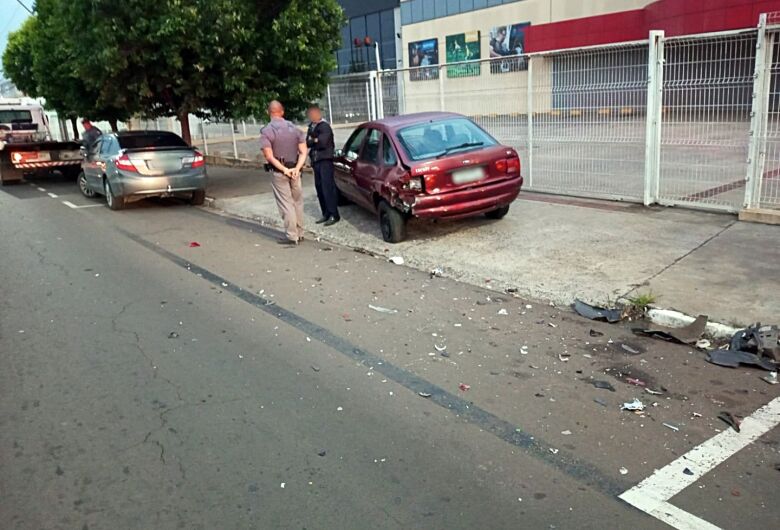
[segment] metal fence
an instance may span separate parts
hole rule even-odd
[[[780,208],[780,16],[762,15],[757,29],[669,38],[655,30],[645,41],[618,44],[334,77],[322,102],[341,144],[356,124],[378,118],[414,112],[438,110],[465,113],[503,143],[512,146],[520,153],[528,189],[534,191],[737,212],[742,207]]]

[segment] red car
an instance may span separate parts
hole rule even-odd
[[[456,219],[484,214],[493,220],[506,216],[510,205],[518,195],[523,183],[519,157],[513,148],[501,145],[486,132],[466,117],[454,113],[428,112],[393,117],[363,124],[354,131],[334,160],[336,183],[341,197],[379,214],[381,229],[384,241],[395,243],[405,239],[407,220],[411,217],[441,219]]]

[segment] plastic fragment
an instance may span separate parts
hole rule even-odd
[[[630,402],[623,403],[621,410],[638,411],[644,411],[645,406],[639,399],[635,398]]]
[[[189,243],[189,247],[192,248],[201,247],[201,245],[196,241],[192,241]]]
[[[427,398],[431,397],[432,394],[430,393],[424,392],[420,391],[422,392],[418,392],[418,394],[420,397]]]
[[[628,471],[625,467],[621,467],[619,470],[619,471],[621,475],[625,475],[629,472]]]
[[[646,387],[646,383],[636,378],[633,378],[629,377],[627,378],[626,379],[627,383],[638,386]]]
[[[673,425],[668,423],[663,423],[662,425],[676,432],[679,431],[679,427]]]
[[[720,420],[726,423],[734,429],[735,431],[740,432],[740,423],[730,412],[726,411],[722,411],[717,416]]]
[[[593,386],[599,389],[605,389],[614,392],[616,391],[613,385],[607,381],[601,380],[595,380],[591,382]]]
[[[399,265],[403,265],[404,263],[404,258],[400,256],[392,256],[394,257],[390,257],[388,261],[389,261],[394,264]]]
[[[380,306],[376,306],[369,304],[368,307],[373,310],[381,313],[390,314],[394,314],[398,313],[398,310],[394,309],[385,308]]]
[[[778,384],[778,381],[777,372],[770,372],[769,374],[761,378],[761,379],[769,384],[773,385]]]
[[[499,310],[497,314],[500,315],[508,315],[508,311],[505,309],[503,308]]]
[[[458,387],[461,391],[467,391],[471,388],[470,385],[464,383],[460,383]]]

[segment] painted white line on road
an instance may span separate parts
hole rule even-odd
[[[52,198],[58,198],[58,195],[57,195],[53,193],[50,192],[46,194]]]
[[[714,530],[718,527],[680,509],[667,501],[701,478],[714,468],[776,426],[780,423],[780,396],[768,403],[743,420],[739,433],[730,428],[709,439],[661,469],[657,470],[649,477],[619,496],[624,501],[679,530]]]
[[[42,187],[37,187],[37,190],[41,192],[46,192],[46,189]]]
[[[100,207],[104,205],[102,204],[98,204],[80,205],[76,205],[72,203],[69,201],[62,201],[62,203],[70,208],[74,209],[78,209],[94,207]]]

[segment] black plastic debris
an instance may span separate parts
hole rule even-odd
[[[692,323],[687,326],[676,328],[658,325],[652,323],[646,327],[642,328],[633,328],[632,332],[649,335],[657,338],[670,341],[676,341],[685,344],[695,344],[701,337],[705,330],[708,319],[707,315],[699,315]]]
[[[780,368],[780,346],[777,341],[779,335],[777,326],[762,326],[758,323],[738,331],[733,335],[728,349],[720,349],[709,352],[707,360],[716,365],[735,368],[742,364],[756,366],[767,371],[774,372]]]
[[[778,370],[778,364],[769,359],[750,352],[720,349],[708,352],[706,360],[711,363],[716,365],[733,368],[737,368],[742,364],[756,366],[768,371],[774,371]]]
[[[592,337],[600,337],[604,335],[604,333],[593,329],[590,329],[589,331],[589,335]]]
[[[616,390],[612,384],[607,381],[601,380],[595,380],[591,382],[593,386],[599,389],[604,389],[608,390],[612,392],[615,392]]]
[[[684,468],[683,473],[690,476],[694,475],[693,470],[692,472],[688,467]]]
[[[734,429],[736,432],[740,432],[740,422],[737,421],[731,413],[726,411],[722,411],[717,416],[720,420],[724,422]]]
[[[588,304],[580,300],[574,300],[573,309],[582,316],[591,320],[600,320],[612,323],[619,322],[623,317],[623,313],[622,309],[616,308],[604,308]]]
[[[168,334],[168,338],[171,339],[177,338],[179,337],[179,333],[176,332],[176,331],[172,331]]]

